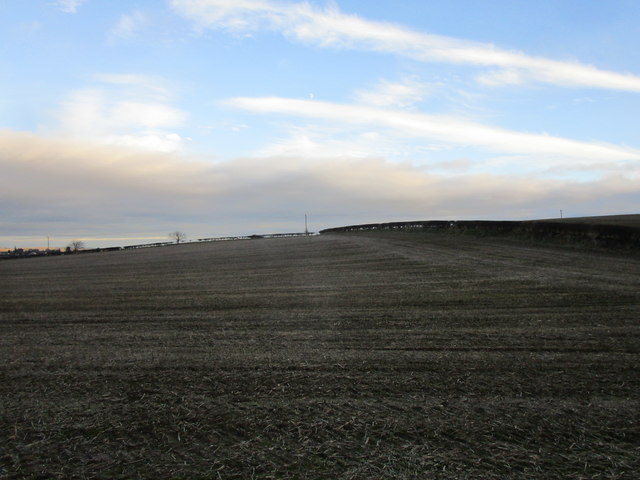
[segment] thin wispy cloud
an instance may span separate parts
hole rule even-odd
[[[318,8],[309,3],[287,3],[264,0],[171,0],[171,4],[176,11],[195,22],[199,28],[223,29],[237,33],[265,30],[277,31],[295,41],[325,47],[364,50],[398,55],[425,62],[439,62],[499,68],[478,74],[478,81],[488,85],[518,84],[531,81],[571,87],[587,87],[640,92],[640,76],[603,70],[591,65],[532,56],[522,52],[508,50],[493,45],[416,31],[396,24],[368,20],[355,15],[344,14],[334,3],[324,8]]]
[[[63,11],[67,13],[76,13],[79,7],[88,0],[57,0],[56,5]]]
[[[109,33],[109,41],[112,42],[123,39],[129,39],[136,35],[140,29],[142,29],[147,21],[145,15],[137,10],[130,13],[122,15],[120,17],[115,25]]]
[[[380,80],[373,88],[366,90],[359,90],[355,95],[355,100],[360,103],[366,104],[378,107],[384,107],[409,108],[424,100],[429,89],[429,85],[412,78],[397,82],[392,82],[385,80]]]
[[[258,158],[279,157],[293,157],[297,158],[329,161],[334,158],[352,158],[356,159],[379,158],[397,159],[398,157],[408,159],[415,150],[411,147],[404,147],[392,139],[375,131],[345,132],[343,124],[337,127],[315,125],[297,125],[284,132],[284,136],[275,138],[267,145],[252,154]]]
[[[121,73],[117,74],[110,73],[94,74],[92,79],[100,83],[131,87],[135,87],[148,96],[153,95],[160,99],[166,99],[170,97],[168,87],[163,86],[163,80],[159,78],[150,75],[142,74]]]
[[[471,145],[506,154],[534,154],[567,159],[579,159],[579,161],[618,162],[633,160],[640,160],[640,151],[607,144],[583,142],[542,134],[522,133],[471,122],[467,120],[441,115],[434,115],[371,107],[367,106],[275,97],[266,97],[258,98],[244,97],[227,100],[224,104],[257,113],[286,115],[307,118],[320,119],[332,122],[383,127],[389,128],[406,137],[430,139],[464,145]]]

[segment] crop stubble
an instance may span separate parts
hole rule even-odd
[[[640,378],[637,367],[640,356],[640,258],[603,251],[583,251],[493,239],[439,234],[369,233],[300,238],[192,244],[141,250],[10,261],[0,263],[0,478],[327,478],[350,479],[393,478],[634,478],[640,470]]]

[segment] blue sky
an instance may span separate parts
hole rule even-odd
[[[636,122],[640,104],[640,3],[633,0],[543,0],[535,2],[512,0],[400,0],[393,2],[362,1],[188,0],[109,2],[94,0],[0,1],[0,247],[41,246],[48,235],[56,247],[83,238],[88,247],[165,240],[169,231],[180,229],[191,238],[302,230],[306,213],[314,230],[343,224],[418,219],[521,219],[557,217],[561,209],[569,216],[638,213],[640,145]]]

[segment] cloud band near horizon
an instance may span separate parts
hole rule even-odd
[[[310,213],[316,229],[352,223],[397,219],[549,218],[561,207],[568,211],[588,211],[593,214],[621,213],[624,206],[638,203],[638,180],[620,175],[611,175],[593,182],[576,182],[490,174],[438,175],[405,163],[399,164],[375,158],[350,158],[316,159],[283,157],[241,158],[215,164],[174,154],[159,154],[68,140],[62,141],[31,134],[0,130],[0,191],[6,214],[0,222],[1,235],[76,237],[99,238],[160,235],[179,228],[193,238],[296,230],[303,213]],[[142,229],[146,218],[153,218],[153,222]],[[13,247],[13,243],[5,246],[0,235],[0,247]]]

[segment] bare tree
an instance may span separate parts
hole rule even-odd
[[[83,241],[79,240],[73,240],[75,241],[70,242],[67,248],[72,251],[76,252],[85,248],[85,245]]]
[[[174,240],[177,244],[186,240],[187,236],[183,232],[179,231],[175,231],[170,233],[169,234],[170,239]]]

